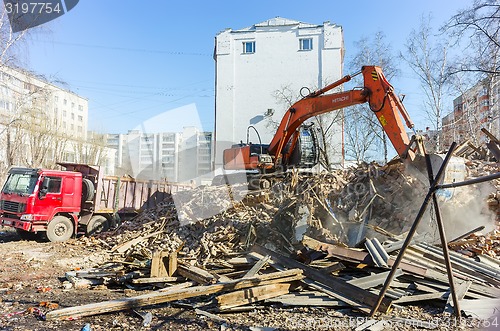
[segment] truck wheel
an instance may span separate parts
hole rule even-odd
[[[96,215],[91,218],[91,219],[87,225],[86,230],[86,234],[89,236],[97,234],[103,232],[107,231],[109,228],[109,222],[104,216],[100,215]]]
[[[74,230],[74,226],[71,220],[66,217],[62,216],[55,216],[49,223],[47,227],[46,235],[49,241],[54,242],[62,242],[66,241],[72,237]]]
[[[94,185],[92,181],[86,178],[83,178],[82,181],[82,199],[84,202],[93,200],[94,196],[94,189],[95,191]]]

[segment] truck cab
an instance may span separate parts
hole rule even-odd
[[[82,174],[78,172],[14,167],[9,170],[7,179],[0,193],[0,225],[14,227],[22,235],[26,232],[36,233],[46,231],[50,241],[65,241],[73,234],[81,207],[82,193]],[[53,222],[52,226],[47,226]]]

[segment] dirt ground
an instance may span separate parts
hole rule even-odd
[[[193,301],[159,305],[144,308],[134,311],[124,311],[94,316],[68,321],[45,321],[44,316],[49,310],[143,294],[129,289],[76,289],[65,286],[65,272],[97,266],[109,260],[108,252],[88,245],[88,240],[73,239],[65,243],[53,243],[40,240],[21,240],[13,230],[0,227],[0,324],[0,330],[190,330],[352,330],[368,318],[362,316],[348,309],[290,308],[275,306],[266,306],[232,314],[218,314],[218,319],[213,319],[197,314],[192,307]],[[408,307],[403,310],[392,310],[391,316],[381,317],[388,320],[390,330],[396,328],[403,330],[420,329],[420,327],[403,322],[398,323],[393,318],[412,318],[421,321],[433,321],[439,324],[437,329],[449,330],[453,322],[448,316],[436,313],[439,309],[433,307]],[[473,330],[472,323],[460,323],[451,329]],[[151,322],[145,326],[143,316],[147,314],[152,317]]]

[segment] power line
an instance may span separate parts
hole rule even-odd
[[[47,43],[57,44],[62,45],[80,47],[88,48],[105,49],[119,51],[136,52],[147,53],[166,54],[170,55],[191,56],[213,56],[213,54],[205,53],[201,53],[173,51],[158,50],[139,48],[122,47],[87,44],[76,43],[56,41],[37,40],[38,42]]]

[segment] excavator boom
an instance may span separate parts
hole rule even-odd
[[[398,154],[402,157],[414,157],[413,152],[409,149],[410,141],[402,121],[404,119],[409,129],[414,127],[404,106],[394,92],[393,88],[386,79],[380,67],[374,66],[364,66],[360,72],[364,78],[364,88],[330,94],[323,94],[339,85],[348,81],[353,76],[346,76],[338,81],[331,84],[322,89],[312,93],[297,102],[288,109],[281,122],[274,137],[269,146],[269,154],[274,155],[277,165],[287,159],[293,148],[289,148],[287,152],[282,156],[284,148],[290,142],[294,145],[295,134],[300,125],[311,117],[358,104],[368,103],[370,108],[374,112]]]

